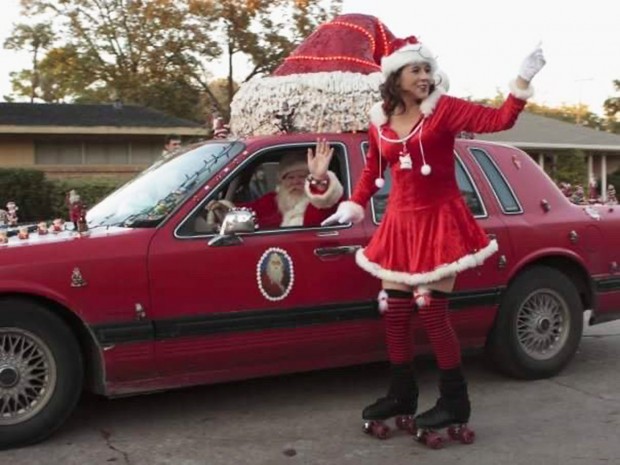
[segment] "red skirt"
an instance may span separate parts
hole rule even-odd
[[[490,241],[486,234],[474,219],[460,195],[451,200],[432,206],[393,211],[388,207],[380,225],[366,248],[358,250],[356,257],[357,264],[366,271],[383,280],[414,286],[433,282],[455,275],[459,272],[482,264],[485,259],[497,251],[498,247],[495,240]]]

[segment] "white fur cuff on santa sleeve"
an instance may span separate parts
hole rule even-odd
[[[311,204],[318,209],[325,209],[333,207],[340,199],[343,194],[343,187],[336,175],[333,172],[329,171],[327,173],[329,181],[328,187],[326,191],[320,194],[314,193],[311,191],[309,181],[306,181],[305,186],[305,191]]]
[[[509,85],[510,93],[515,97],[522,100],[527,100],[534,95],[534,87],[530,84],[527,89],[522,89],[518,87],[515,78],[515,80],[510,81]]]

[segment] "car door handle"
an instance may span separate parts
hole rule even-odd
[[[353,254],[362,247],[359,245],[353,245],[351,246],[324,247],[314,249],[314,254],[318,257],[326,257],[337,256],[342,255]]]

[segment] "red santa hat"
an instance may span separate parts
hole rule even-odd
[[[282,180],[286,175],[295,171],[304,171],[308,172],[308,165],[306,156],[302,154],[288,154],[283,156],[279,164],[278,169],[278,179]]]
[[[369,110],[374,103],[380,99],[379,86],[383,80],[381,69],[381,59],[390,52],[389,44],[394,40],[393,34],[374,16],[358,14],[344,14],[320,26],[269,76],[255,78],[242,85],[231,103],[231,132],[240,136],[255,134],[274,134],[286,129],[302,132],[338,132],[366,130]]]
[[[392,42],[390,47],[391,53],[381,59],[381,71],[385,77],[405,66],[410,64],[421,63],[428,63],[431,68],[431,74],[434,74],[438,68],[435,56],[427,46],[423,44],[413,35],[403,39],[396,39]]]

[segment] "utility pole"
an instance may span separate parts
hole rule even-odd
[[[584,82],[593,81],[594,79],[593,77],[589,77],[587,78],[575,79],[574,82],[578,83],[578,105],[576,123],[580,125],[582,124],[582,86]]]

